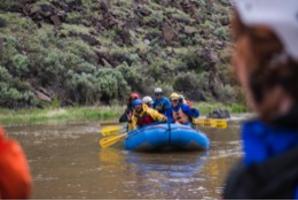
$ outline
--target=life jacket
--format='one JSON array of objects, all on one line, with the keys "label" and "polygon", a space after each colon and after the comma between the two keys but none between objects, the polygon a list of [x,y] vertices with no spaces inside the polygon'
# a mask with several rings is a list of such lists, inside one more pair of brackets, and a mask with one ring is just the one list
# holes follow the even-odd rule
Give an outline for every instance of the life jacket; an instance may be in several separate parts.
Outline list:
[{"label": "life jacket", "polygon": [[29,198],[31,191],[31,184],[32,182],[28,164],[24,153],[21,147],[18,143],[13,140],[6,138],[4,131],[1,127],[0,129],[0,198],[7,199],[18,199]]},{"label": "life jacket", "polygon": [[145,114],[144,116],[138,118],[137,123],[138,126],[143,126],[148,125],[153,123],[154,121],[151,116]]},{"label": "life jacket", "polygon": [[183,124],[187,124],[192,121],[188,115],[187,115],[183,112],[181,107],[179,107],[179,108],[176,112],[173,108],[173,116],[174,122],[177,122]]},{"label": "life jacket", "polygon": [[137,125],[140,126],[145,126],[153,123],[154,121],[154,120],[150,115],[146,113],[146,111],[141,112],[143,113],[137,114],[136,113],[137,121]]},{"label": "life jacket", "polygon": [[159,112],[154,109],[150,108],[145,104],[142,104],[142,109],[140,112],[134,111],[133,114],[131,121],[129,123],[129,130],[133,130],[141,126],[147,125],[151,124],[155,122],[164,122],[168,119],[163,115],[159,113]]},{"label": "life jacket", "polygon": [[277,156],[258,164],[254,164],[250,166],[245,166],[242,159],[231,171],[226,182],[223,194],[223,199],[297,199],[298,185],[298,162],[297,158],[298,154],[298,148],[297,148]]}]

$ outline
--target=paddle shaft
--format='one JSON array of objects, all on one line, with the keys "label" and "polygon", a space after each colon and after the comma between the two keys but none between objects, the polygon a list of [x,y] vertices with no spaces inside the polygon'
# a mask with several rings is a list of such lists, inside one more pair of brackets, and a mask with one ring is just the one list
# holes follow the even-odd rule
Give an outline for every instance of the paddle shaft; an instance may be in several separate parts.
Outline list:
[{"label": "paddle shaft", "polygon": [[[207,127],[218,128],[224,129],[228,127],[228,125],[227,120],[223,119],[196,119],[193,121],[194,125],[195,125]],[[109,136],[116,135],[122,132],[124,132],[124,128],[122,126],[118,125],[110,126],[112,125],[105,127],[103,127],[100,132],[103,136]],[[170,131],[170,126],[168,121],[168,128]]]},{"label": "paddle shaft", "polygon": [[[127,133],[126,133],[119,135],[115,135],[121,133],[123,129],[121,126],[117,125],[114,126],[110,126],[105,128],[103,128],[101,132],[103,136],[107,136],[109,136],[102,139],[99,141],[99,145],[103,148],[106,148],[120,141],[126,137],[127,135]],[[223,129],[227,128],[228,124],[227,125],[227,120],[223,119],[196,119],[193,124],[206,127],[219,128]],[[168,126],[168,131],[171,131],[171,126],[169,122],[167,122]],[[111,136],[108,135],[113,135]],[[171,139],[170,137],[169,140]]]},{"label": "paddle shaft", "polygon": [[112,146],[112,145],[117,143],[118,142],[119,142],[127,136],[127,133],[125,133],[120,135],[114,136],[109,136],[111,137],[102,138],[99,142],[99,146],[100,144],[101,148],[106,148]]}]

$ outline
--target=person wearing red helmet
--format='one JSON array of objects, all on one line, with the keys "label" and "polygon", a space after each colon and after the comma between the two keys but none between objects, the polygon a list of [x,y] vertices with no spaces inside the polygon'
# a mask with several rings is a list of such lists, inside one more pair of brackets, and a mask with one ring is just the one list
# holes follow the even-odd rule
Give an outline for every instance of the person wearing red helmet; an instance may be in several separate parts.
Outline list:
[{"label": "person wearing red helmet", "polygon": [[140,98],[140,95],[136,92],[134,92],[130,94],[128,101],[127,106],[124,112],[119,119],[120,124],[121,123],[130,121],[131,119],[132,114],[133,110],[132,101]]},{"label": "person wearing red helmet", "polygon": [[130,94],[129,101],[132,101],[141,97],[140,96],[138,93],[134,92]]},{"label": "person wearing red helmet", "polygon": [[23,151],[19,144],[13,140],[6,137],[4,130],[0,126],[0,199],[20,199],[29,198],[31,193],[31,189],[32,181],[27,160]]}]

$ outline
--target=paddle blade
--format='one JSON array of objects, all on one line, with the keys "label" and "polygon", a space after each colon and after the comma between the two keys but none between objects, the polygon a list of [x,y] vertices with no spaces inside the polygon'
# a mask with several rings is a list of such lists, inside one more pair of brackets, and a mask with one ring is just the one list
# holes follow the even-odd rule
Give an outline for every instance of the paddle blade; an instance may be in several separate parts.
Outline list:
[{"label": "paddle blade", "polygon": [[216,128],[225,129],[229,126],[228,125],[226,120],[219,120],[211,122],[211,127]]},{"label": "paddle blade", "polygon": [[196,125],[207,127],[218,128],[224,129],[228,127],[227,120],[223,119],[196,119],[195,122]]},{"label": "paddle blade", "polygon": [[122,134],[117,136],[112,136],[105,138],[103,138],[99,140],[99,144],[101,148],[107,148],[120,141],[126,137],[127,133],[124,133],[126,134]]},{"label": "paddle blade", "polygon": [[122,127],[118,125],[114,125],[116,126],[109,126],[103,127],[100,131],[100,132],[102,135],[103,136],[109,136],[118,134],[122,132]]}]

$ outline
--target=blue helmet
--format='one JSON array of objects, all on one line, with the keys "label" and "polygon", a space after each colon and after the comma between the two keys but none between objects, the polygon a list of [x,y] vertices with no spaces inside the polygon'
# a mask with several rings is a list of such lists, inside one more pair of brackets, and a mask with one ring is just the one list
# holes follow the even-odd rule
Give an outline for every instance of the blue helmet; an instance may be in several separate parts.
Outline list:
[{"label": "blue helmet", "polygon": [[132,101],[132,106],[135,107],[142,104],[142,100],[140,99],[136,99]]}]

